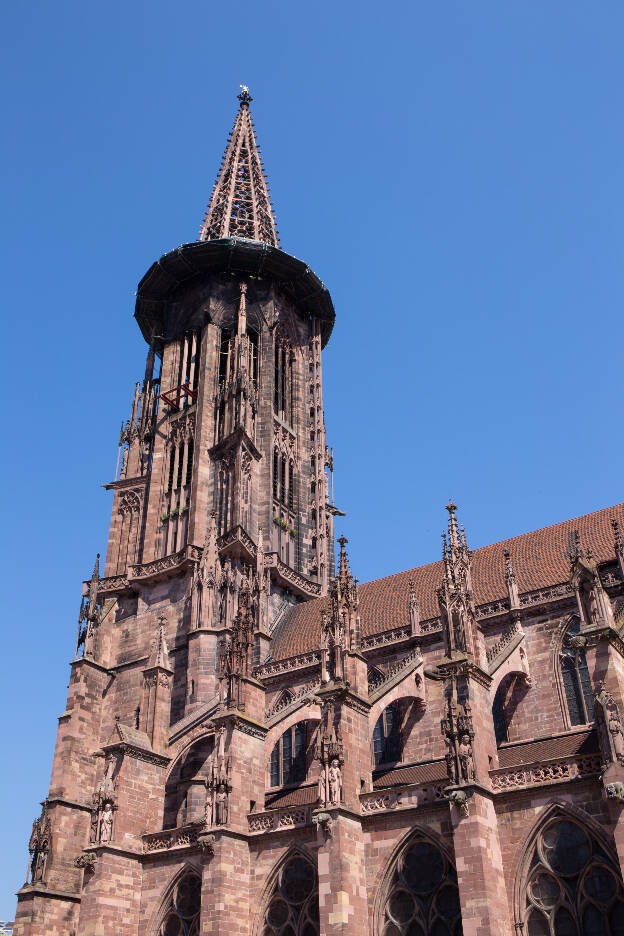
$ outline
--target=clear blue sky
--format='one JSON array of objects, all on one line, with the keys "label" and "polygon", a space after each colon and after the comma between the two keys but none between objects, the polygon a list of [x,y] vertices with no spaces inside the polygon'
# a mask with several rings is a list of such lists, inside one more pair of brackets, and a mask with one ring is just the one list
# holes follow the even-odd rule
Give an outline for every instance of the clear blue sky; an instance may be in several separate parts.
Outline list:
[{"label": "clear blue sky", "polygon": [[1,16],[3,127],[0,168],[4,222],[2,229],[4,456],[3,558],[4,598],[2,694],[4,760],[1,781],[0,919],[13,916],[16,890],[24,881],[30,825],[47,793],[57,718],[64,708],[82,579],[89,575],[96,551],[105,551],[110,496],[99,486],[113,476],[120,421],[128,416],[133,382],[141,376],[145,349],[132,316],[135,286],[152,261],[176,245],[195,239],[234,116],[239,83],[248,83],[284,249],[306,260],[332,290],[338,321],[325,357],[325,404],[329,442],[336,451],[336,502],[349,513],[337,530],[349,536],[353,571],[364,581],[438,558],[447,498],[454,496],[473,547],[622,501],[622,363],[623,132],[622,115],[624,7],[620,1],[512,0],[276,3],[83,2],[4,3]]}]

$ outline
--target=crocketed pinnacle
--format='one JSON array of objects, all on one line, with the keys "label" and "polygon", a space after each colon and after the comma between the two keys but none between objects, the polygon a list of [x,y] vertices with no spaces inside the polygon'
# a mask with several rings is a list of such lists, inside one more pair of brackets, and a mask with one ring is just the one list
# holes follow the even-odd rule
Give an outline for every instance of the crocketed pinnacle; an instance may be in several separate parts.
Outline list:
[{"label": "crocketed pinnacle", "polygon": [[148,663],[148,669],[160,668],[161,669],[170,670],[170,663],[167,643],[165,636],[166,619],[162,615],[158,622],[158,628],[155,641],[154,641]]},{"label": "crocketed pinnacle", "polygon": [[255,136],[249,105],[252,99],[246,86],[241,86],[242,90],[238,97],[240,105],[225,152],[220,170],[202,226],[199,237],[200,241],[231,237],[238,237],[263,242],[275,247],[279,244],[269,193]]}]

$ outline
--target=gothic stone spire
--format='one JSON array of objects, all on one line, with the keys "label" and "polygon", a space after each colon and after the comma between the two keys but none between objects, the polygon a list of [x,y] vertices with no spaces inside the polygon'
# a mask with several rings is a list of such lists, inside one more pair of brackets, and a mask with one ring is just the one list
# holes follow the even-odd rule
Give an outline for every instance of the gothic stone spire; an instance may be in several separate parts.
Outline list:
[{"label": "gothic stone spire", "polygon": [[445,509],[449,512],[448,531],[442,535],[443,549],[444,577],[437,593],[442,614],[447,656],[451,658],[457,653],[473,656],[481,662],[482,648],[477,645],[477,629],[472,591],[471,570],[471,553],[468,547],[464,530],[458,526],[456,516],[457,506],[451,500]]},{"label": "gothic stone spire", "polygon": [[202,226],[199,241],[230,237],[238,237],[263,242],[278,248],[279,243],[267,185],[251,119],[249,106],[252,99],[246,86],[242,86],[242,91],[238,96],[240,106],[225,152],[220,170]]}]

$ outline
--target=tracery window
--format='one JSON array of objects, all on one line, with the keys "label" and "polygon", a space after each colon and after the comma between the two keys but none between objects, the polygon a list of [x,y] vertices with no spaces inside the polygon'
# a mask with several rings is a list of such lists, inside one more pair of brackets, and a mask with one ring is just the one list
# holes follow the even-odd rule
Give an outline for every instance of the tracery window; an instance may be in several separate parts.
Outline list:
[{"label": "tracery window", "polygon": [[296,855],[286,862],[276,879],[265,915],[262,936],[319,936],[319,926],[318,880],[316,870],[312,862],[300,855]]},{"label": "tracery window", "polygon": [[584,642],[580,634],[580,619],[576,616],[565,632],[560,656],[561,674],[568,715],[570,726],[590,723],[594,718],[593,693],[584,648]]},{"label": "tracery window", "polygon": [[181,878],[172,890],[163,922],[159,930],[159,936],[198,936],[201,901],[201,880],[199,876],[189,872]]},{"label": "tracery window", "polygon": [[278,337],[275,344],[274,363],[274,412],[286,422],[290,422],[292,418],[292,354],[290,348],[285,340]]},{"label": "tracery window", "polygon": [[524,932],[529,936],[620,936],[624,931],[624,896],[621,877],[613,860],[590,833],[574,821],[556,820],[546,826],[537,839],[530,862],[527,882],[524,891],[524,907],[523,912]]},{"label": "tracery window", "polygon": [[270,761],[270,784],[274,787],[303,782],[306,778],[307,771],[306,758],[306,722],[302,721],[287,729],[275,745],[272,751]]},{"label": "tracery window", "polygon": [[399,707],[397,703],[392,703],[380,715],[376,723],[373,734],[373,758],[375,766],[385,763],[395,762],[401,760],[400,717]]},{"label": "tracery window", "polygon": [[443,852],[425,837],[419,836],[410,841],[409,845],[399,857],[390,882],[381,920],[381,936],[461,936],[462,928],[456,871]]}]

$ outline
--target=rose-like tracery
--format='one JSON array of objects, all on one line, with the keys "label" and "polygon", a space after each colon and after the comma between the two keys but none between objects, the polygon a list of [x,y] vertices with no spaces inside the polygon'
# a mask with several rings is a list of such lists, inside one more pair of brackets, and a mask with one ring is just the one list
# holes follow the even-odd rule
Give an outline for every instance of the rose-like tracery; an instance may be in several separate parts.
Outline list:
[{"label": "rose-like tracery", "polygon": [[398,859],[388,889],[388,894],[385,900],[381,925],[381,936],[461,936],[462,931],[459,896],[455,869],[440,849],[423,837],[412,839]]},{"label": "rose-like tracery", "polygon": [[286,862],[275,880],[270,899],[265,915],[262,936],[319,936],[319,909],[317,873],[313,864],[301,855],[296,855]]},{"label": "rose-like tracery", "polygon": [[538,837],[532,853],[524,896],[524,921],[526,936],[620,936],[624,931],[624,895],[620,873],[612,859],[590,832],[571,820],[558,820],[547,825]]}]

